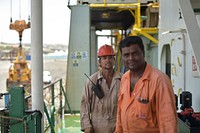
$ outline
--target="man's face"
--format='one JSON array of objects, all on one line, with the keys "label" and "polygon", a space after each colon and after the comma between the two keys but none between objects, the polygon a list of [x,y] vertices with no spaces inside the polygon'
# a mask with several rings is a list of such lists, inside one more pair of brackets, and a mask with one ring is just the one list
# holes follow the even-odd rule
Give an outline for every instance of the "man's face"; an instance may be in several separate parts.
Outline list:
[{"label": "man's face", "polygon": [[113,69],[114,63],[115,63],[115,59],[114,56],[102,56],[99,60],[99,65],[100,65],[102,69]]},{"label": "man's face", "polygon": [[139,47],[138,45],[130,45],[132,46],[122,48],[122,58],[124,62],[125,67],[129,68],[132,71],[136,71],[142,69],[140,68],[144,68],[142,66],[145,64],[144,55],[142,51]]}]

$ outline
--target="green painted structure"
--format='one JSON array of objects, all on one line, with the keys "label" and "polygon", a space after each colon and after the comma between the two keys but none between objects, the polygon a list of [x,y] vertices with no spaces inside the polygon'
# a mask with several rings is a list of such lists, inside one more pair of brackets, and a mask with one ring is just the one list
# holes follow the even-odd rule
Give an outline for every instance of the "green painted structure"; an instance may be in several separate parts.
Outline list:
[{"label": "green painted structure", "polygon": [[27,105],[25,101],[26,101],[24,95],[24,88],[22,87],[13,87],[15,88],[11,88],[9,92],[9,105],[8,109],[2,110],[0,113],[1,123],[3,123],[3,125],[1,125],[1,133],[40,133],[41,131],[41,122],[42,114],[38,111],[25,110],[27,109]]}]

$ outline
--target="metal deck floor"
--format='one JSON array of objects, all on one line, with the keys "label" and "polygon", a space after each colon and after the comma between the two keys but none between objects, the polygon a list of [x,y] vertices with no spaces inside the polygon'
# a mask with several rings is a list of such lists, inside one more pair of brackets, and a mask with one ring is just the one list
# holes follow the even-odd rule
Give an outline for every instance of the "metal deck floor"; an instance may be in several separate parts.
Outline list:
[{"label": "metal deck floor", "polygon": [[[73,115],[69,114],[65,114],[63,119],[60,120],[58,124],[56,124],[55,128],[55,132],[57,133],[84,133],[82,132],[81,132],[80,123],[80,115],[78,114]],[[45,133],[49,132],[51,131],[48,131]]]}]

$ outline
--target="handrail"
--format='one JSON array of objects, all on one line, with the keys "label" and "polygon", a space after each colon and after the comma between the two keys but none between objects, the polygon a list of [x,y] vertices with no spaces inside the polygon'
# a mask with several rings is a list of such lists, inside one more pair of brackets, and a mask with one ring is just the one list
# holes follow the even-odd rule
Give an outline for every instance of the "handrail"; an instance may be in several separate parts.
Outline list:
[{"label": "handrail", "polygon": [[47,85],[42,89],[44,90],[50,87],[54,84],[58,82],[60,82],[60,80],[63,80],[61,78],[54,81],[54,82]]},{"label": "handrail", "polygon": [[[60,102],[59,111],[62,118],[62,112],[63,108],[62,101],[62,95],[64,95],[65,101],[64,107],[67,103],[68,108],[72,115],[73,113],[71,109],[68,101],[67,98],[65,91],[62,84],[62,80],[61,78],[56,80],[50,84],[46,85],[43,89],[43,90],[50,89],[51,89],[51,97],[52,101],[51,102],[49,114],[48,111],[47,107],[44,101],[44,112],[47,118],[47,120],[48,122],[51,129],[51,133],[55,133],[54,126],[55,128],[54,119],[54,114],[56,110],[55,109],[55,104],[54,99],[59,97],[60,95]],[[60,94],[59,92],[59,94],[55,96],[55,84],[58,83],[59,83]],[[30,97],[31,99],[31,95],[30,95],[26,97],[25,96],[26,102]],[[47,130],[46,128],[45,130]]]},{"label": "handrail", "polygon": [[46,115],[48,121],[51,129],[51,133],[55,133],[54,126],[53,122],[55,121],[52,121],[48,113],[48,111],[44,102],[44,111]]},{"label": "handrail", "polygon": [[[47,108],[44,102],[44,110],[47,117],[47,120],[49,124],[51,129],[51,133],[55,133],[54,129],[55,125],[54,120],[55,122],[54,115],[55,111],[56,111],[55,107],[55,103],[54,99],[59,97],[57,96],[60,96],[60,102],[59,111],[62,118],[62,112],[63,108],[62,101],[62,94],[63,94],[65,98],[65,102],[66,101],[64,106],[65,106],[67,102],[67,105],[70,111],[71,111],[71,109],[68,102],[65,92],[63,88],[62,81],[61,77],[60,79],[59,79],[48,85],[43,88],[43,90],[45,90],[49,88],[51,89],[51,100],[52,98],[50,108],[49,114]],[[55,84],[58,83],[59,83],[59,88],[60,92],[56,97],[55,94]]]},{"label": "handrail", "polygon": [[[72,115],[73,113],[70,107],[69,103],[67,99],[66,93],[63,93],[65,98],[65,100],[69,109],[69,110],[71,113]],[[64,92],[63,86],[61,86],[62,91]]]}]

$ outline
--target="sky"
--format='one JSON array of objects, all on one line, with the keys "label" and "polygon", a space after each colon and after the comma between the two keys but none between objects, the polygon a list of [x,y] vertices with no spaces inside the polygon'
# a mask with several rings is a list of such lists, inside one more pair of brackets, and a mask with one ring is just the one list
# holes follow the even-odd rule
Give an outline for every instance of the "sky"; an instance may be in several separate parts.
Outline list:
[{"label": "sky", "polygon": [[[70,19],[71,11],[67,6],[68,4],[68,0],[43,0],[43,44],[59,44],[68,45],[69,41]],[[31,0],[0,0],[0,42],[9,43],[19,44],[19,41],[18,32],[14,30],[10,30],[9,28],[10,22],[10,18],[12,18],[13,23],[17,20],[24,20],[28,23],[28,17],[31,16],[30,9],[31,11]],[[23,32],[22,40],[22,44],[30,44],[31,42],[31,29],[29,28],[30,29],[25,29]],[[99,47],[104,44],[110,44],[110,39],[106,37],[100,37],[98,40],[98,45]],[[75,5],[76,4],[76,0],[70,0],[69,4],[71,5]],[[110,34],[110,32],[103,31],[102,33],[96,33],[99,34]]]},{"label": "sky", "polygon": [[[43,0],[43,43],[46,44],[61,44],[68,45],[69,38],[70,20],[70,10],[67,6],[68,2],[68,0]],[[30,11],[31,5],[30,7],[31,0],[0,0],[0,42],[13,43],[19,43],[19,41],[18,32],[14,30],[9,30],[10,21],[11,16],[14,23],[15,21],[16,20],[24,20],[28,23],[28,16],[31,15]],[[31,29],[27,29],[23,31],[22,43],[30,43],[31,41]],[[71,0],[73,5],[73,1]]]}]

